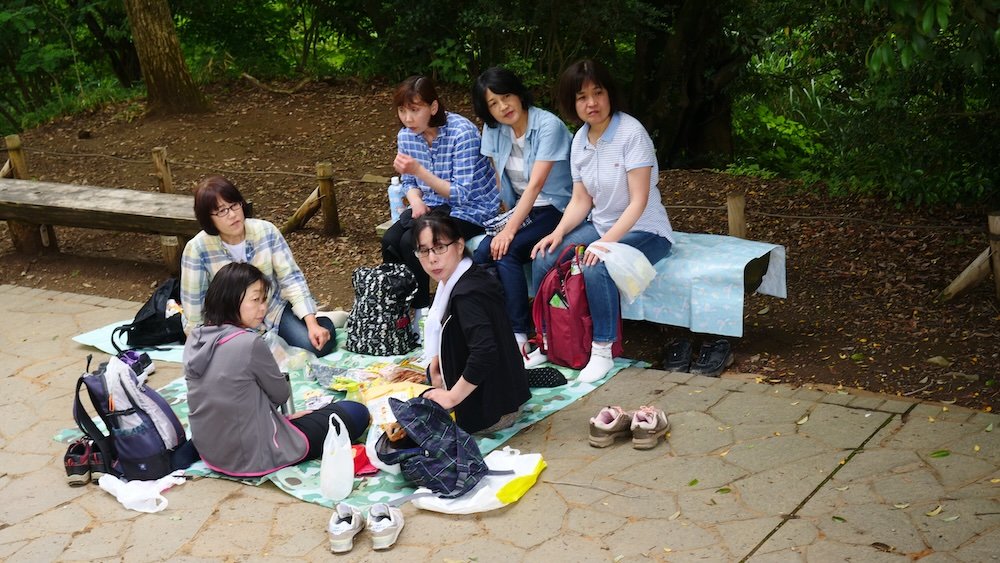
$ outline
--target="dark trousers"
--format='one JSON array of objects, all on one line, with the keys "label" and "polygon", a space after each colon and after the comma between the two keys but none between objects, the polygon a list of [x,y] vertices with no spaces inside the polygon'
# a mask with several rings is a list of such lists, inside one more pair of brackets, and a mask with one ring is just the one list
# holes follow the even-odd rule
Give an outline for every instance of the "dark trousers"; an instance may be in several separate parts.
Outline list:
[{"label": "dark trousers", "polygon": [[[322,408],[297,418],[290,420],[291,424],[304,433],[307,438],[309,446],[308,452],[304,460],[318,459],[322,456],[325,439],[329,431],[330,419],[331,414],[337,414],[346,426],[352,443],[358,440],[368,427],[370,419],[370,414],[366,406],[360,403],[345,400],[331,403]],[[337,426],[336,419],[332,423]]]},{"label": "dark trousers", "polygon": [[[401,215],[398,221],[387,230],[381,241],[383,263],[403,263],[413,272],[417,280],[418,290],[416,295],[410,305],[416,309],[430,306],[429,276],[423,268],[414,252],[418,244],[415,234],[412,229],[413,222],[412,209],[408,208]],[[454,218],[458,225],[461,236],[466,241],[485,232],[482,226],[458,218]],[[451,208],[447,205],[431,208],[431,212],[450,215]]]}]

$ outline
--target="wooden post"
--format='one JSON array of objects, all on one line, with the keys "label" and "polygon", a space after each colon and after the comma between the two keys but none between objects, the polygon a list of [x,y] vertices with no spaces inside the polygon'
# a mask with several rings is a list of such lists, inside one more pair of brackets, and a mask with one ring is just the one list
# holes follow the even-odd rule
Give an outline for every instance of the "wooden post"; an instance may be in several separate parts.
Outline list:
[{"label": "wooden post", "polygon": [[976,285],[988,276],[990,271],[990,262],[991,248],[987,247],[984,251],[965,268],[941,293],[938,297],[941,301],[946,302],[950,300],[962,292]]},{"label": "wooden post", "polygon": [[[7,221],[16,250],[20,252],[34,254],[45,252],[58,252],[58,247],[54,229],[51,225],[43,225],[18,221]],[[5,143],[8,150],[9,163],[15,179],[29,180],[28,167],[22,144],[18,135],[14,134],[5,137]]]},{"label": "wooden post", "polygon": [[8,159],[0,170],[0,178],[13,178],[13,167],[9,159]]},{"label": "wooden post", "polygon": [[288,221],[281,227],[280,232],[286,236],[303,226],[311,217],[320,210],[320,205],[319,188],[313,190],[307,198]]},{"label": "wooden post", "polygon": [[323,230],[325,234],[335,236],[341,235],[341,227],[339,219],[336,196],[333,183],[333,170],[332,163],[328,162],[321,162],[316,164],[317,177],[319,185],[319,192],[321,207],[323,213],[324,225]]},{"label": "wooden post", "polygon": [[1000,211],[994,211],[988,214],[989,238],[990,246],[992,250],[992,265],[997,299],[1000,300]]},{"label": "wooden post", "polygon": [[[175,193],[165,147],[154,147],[151,152],[153,162],[158,183],[158,188],[161,193]],[[164,263],[170,274],[177,276],[180,272],[180,263],[183,246],[179,237],[173,236],[161,235],[160,239]]]},{"label": "wooden post", "polygon": [[730,236],[742,238],[746,238],[745,203],[745,195],[741,193],[732,193],[727,195],[727,208],[729,231]]}]

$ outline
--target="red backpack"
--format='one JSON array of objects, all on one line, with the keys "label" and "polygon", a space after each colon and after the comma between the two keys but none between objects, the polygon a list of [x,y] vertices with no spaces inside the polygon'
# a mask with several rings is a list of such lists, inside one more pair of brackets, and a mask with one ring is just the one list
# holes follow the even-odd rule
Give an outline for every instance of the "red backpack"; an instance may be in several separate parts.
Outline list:
[{"label": "red backpack", "polygon": [[[593,333],[593,329],[582,269],[582,259],[585,247],[579,245],[565,248],[555,264],[543,277],[532,306],[532,316],[536,331],[535,342],[547,356],[549,362],[575,369],[582,369],[589,362]],[[619,338],[612,344],[612,354],[615,358],[622,354],[622,322],[620,313],[617,320]]]}]

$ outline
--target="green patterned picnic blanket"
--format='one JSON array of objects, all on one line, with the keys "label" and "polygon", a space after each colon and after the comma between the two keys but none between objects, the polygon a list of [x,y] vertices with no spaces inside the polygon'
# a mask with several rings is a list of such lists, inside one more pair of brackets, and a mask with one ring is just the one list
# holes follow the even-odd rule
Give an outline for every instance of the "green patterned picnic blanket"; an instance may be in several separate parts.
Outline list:
[{"label": "green patterned picnic blanket", "polygon": [[[577,371],[555,366],[570,380],[568,384],[560,387],[532,389],[532,398],[521,408],[521,416],[513,426],[503,431],[475,438],[484,456],[507,441],[521,430],[567,406],[603,384],[621,370],[632,365],[646,365],[622,358],[615,360],[615,366],[604,379],[591,383],[575,382]],[[333,502],[323,497],[320,492],[320,460],[313,460],[279,470],[266,476],[254,479],[235,479],[212,471],[199,461],[186,471],[186,475],[230,479],[257,486],[269,480],[282,490],[299,499],[329,507],[333,506]],[[401,476],[382,471],[373,476],[356,478],[353,492],[344,502],[363,509],[377,502],[388,502],[412,493],[415,489]],[[403,356],[375,357],[351,353],[341,349],[314,362],[342,368],[371,369],[388,364],[398,364],[421,357],[422,349]],[[297,409],[304,409],[304,397],[318,393],[327,393],[343,399],[343,393],[321,388],[308,374],[309,366],[301,364],[289,367]],[[188,424],[187,388],[183,378],[178,378],[158,390],[177,414],[187,430]],[[62,431],[53,438],[61,442],[69,442],[80,436],[79,430],[75,428]]]}]

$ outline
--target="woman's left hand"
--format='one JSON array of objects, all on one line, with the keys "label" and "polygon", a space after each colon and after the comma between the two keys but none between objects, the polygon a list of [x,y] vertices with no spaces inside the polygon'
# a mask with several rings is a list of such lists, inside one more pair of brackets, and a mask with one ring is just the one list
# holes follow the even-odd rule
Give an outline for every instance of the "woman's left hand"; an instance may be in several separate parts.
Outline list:
[{"label": "woman's left hand", "polygon": [[490,244],[490,250],[493,260],[497,261],[504,257],[507,253],[516,232],[516,229],[507,228],[505,228],[493,238]]},{"label": "woman's left hand", "polygon": [[437,388],[426,391],[423,396],[437,403],[442,407],[446,409],[452,409],[457,403],[454,399],[452,393],[449,391]]},{"label": "woman's left hand", "polygon": [[291,420],[298,418],[310,413],[315,412],[312,410],[305,410],[301,411],[298,411],[292,414],[286,415],[286,419]]},{"label": "woman's left hand", "polygon": [[330,339],[331,337],[330,331],[317,323],[309,324],[307,323],[308,332],[310,341],[317,350],[321,350]]},{"label": "woman's left hand", "polygon": [[[590,252],[589,245],[587,250],[584,254],[582,261],[584,265],[589,266],[593,266],[601,262],[602,260],[598,255]],[[596,241],[591,245],[596,245],[602,250],[608,250],[599,244],[600,241]]]}]

